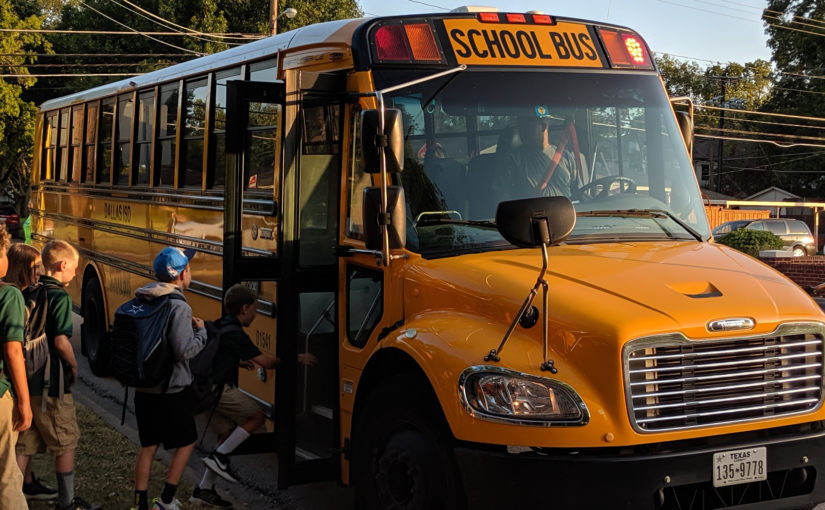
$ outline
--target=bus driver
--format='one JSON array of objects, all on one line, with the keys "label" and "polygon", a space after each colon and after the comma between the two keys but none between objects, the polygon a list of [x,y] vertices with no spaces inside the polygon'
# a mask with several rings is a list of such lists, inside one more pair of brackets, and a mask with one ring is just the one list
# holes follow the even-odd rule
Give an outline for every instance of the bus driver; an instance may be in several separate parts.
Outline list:
[{"label": "bus driver", "polygon": [[[577,167],[576,162],[577,142],[569,140],[576,137],[570,133],[575,131],[572,125],[563,133],[558,136],[555,144],[550,142],[549,116],[546,107],[536,106],[536,115],[521,115],[518,121],[518,139],[513,142],[514,149],[506,155],[505,165],[507,182],[501,184],[510,189],[511,198],[525,198],[533,196],[566,196],[570,198],[582,184],[582,178],[578,176],[583,170],[584,161]],[[562,147],[561,154],[556,156],[557,147]]]}]

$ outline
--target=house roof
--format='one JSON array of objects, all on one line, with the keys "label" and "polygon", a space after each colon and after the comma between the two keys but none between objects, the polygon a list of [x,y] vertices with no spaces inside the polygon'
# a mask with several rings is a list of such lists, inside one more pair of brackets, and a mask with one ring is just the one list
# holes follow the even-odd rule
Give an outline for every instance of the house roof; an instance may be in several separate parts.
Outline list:
[{"label": "house roof", "polygon": [[779,188],[775,186],[770,187],[765,189],[743,199],[746,200],[758,200],[763,197],[772,193],[777,195],[780,200],[795,199],[802,198],[786,190]]}]

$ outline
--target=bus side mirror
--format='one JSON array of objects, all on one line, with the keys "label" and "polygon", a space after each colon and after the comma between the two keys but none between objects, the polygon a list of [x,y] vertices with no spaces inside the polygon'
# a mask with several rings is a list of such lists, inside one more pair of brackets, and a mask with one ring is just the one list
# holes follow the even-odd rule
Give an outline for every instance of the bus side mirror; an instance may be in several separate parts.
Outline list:
[{"label": "bus side mirror", "polygon": [[366,173],[380,173],[379,145],[383,145],[387,163],[387,172],[392,173],[403,170],[404,154],[404,148],[402,115],[400,110],[388,108],[384,111],[385,119],[383,136],[379,135],[379,110],[372,109],[361,111],[360,136],[364,169]]},{"label": "bus side mirror", "polygon": [[507,201],[499,203],[496,215],[496,222],[500,233],[507,241],[516,246],[524,248],[528,248],[554,244],[561,242],[567,238],[574,228],[576,220],[576,214],[574,206],[568,198],[561,196],[553,196]]},{"label": "bus side mirror", "polygon": [[390,249],[399,249],[404,248],[406,240],[406,220],[405,197],[403,188],[399,186],[387,186],[387,214],[385,220],[381,216],[381,187],[365,187],[362,206],[363,214],[364,236],[367,250],[381,250],[383,245],[382,229],[385,225],[388,229]]},{"label": "bus side mirror", "polygon": [[690,114],[684,111],[675,111],[676,118],[689,154],[692,159],[693,153],[693,134],[694,128],[693,121]]}]

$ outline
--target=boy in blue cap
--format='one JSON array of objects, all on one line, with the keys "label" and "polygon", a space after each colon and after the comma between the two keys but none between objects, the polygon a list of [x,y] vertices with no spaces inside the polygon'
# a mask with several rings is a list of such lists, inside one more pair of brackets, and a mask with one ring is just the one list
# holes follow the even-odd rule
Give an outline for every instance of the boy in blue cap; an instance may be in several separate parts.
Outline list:
[{"label": "boy in blue cap", "polygon": [[193,316],[191,308],[184,298],[183,292],[191,283],[190,260],[194,255],[194,251],[168,247],[156,255],[152,268],[158,280],[136,290],[135,297],[148,301],[169,295],[171,309],[166,334],[166,338],[176,360],[168,384],[153,388],[146,388],[135,391],[134,405],[141,447],[137,457],[135,469],[135,505],[137,510],[148,510],[149,503],[147,493],[152,459],[160,444],[175,451],[167,472],[166,484],[160,497],[153,500],[152,510],[180,510],[180,502],[175,496],[177,485],[193,450],[197,435],[190,386],[193,380],[188,361],[204,348],[207,336],[203,320]]}]

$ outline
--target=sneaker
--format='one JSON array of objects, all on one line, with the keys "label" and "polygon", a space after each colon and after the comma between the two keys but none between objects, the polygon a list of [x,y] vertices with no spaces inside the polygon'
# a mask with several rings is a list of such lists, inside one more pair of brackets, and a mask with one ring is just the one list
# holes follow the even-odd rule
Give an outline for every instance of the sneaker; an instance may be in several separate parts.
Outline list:
[{"label": "sneaker", "polygon": [[200,503],[219,508],[232,508],[232,503],[226,500],[222,499],[213,486],[211,489],[207,488],[202,488],[195,486],[192,497],[190,497],[189,502],[194,503]]},{"label": "sneaker", "polygon": [[55,510],[101,510],[102,506],[98,504],[93,503],[89,503],[85,501],[81,498],[76,496],[67,507],[60,507],[59,504],[55,506]]},{"label": "sneaker", "polygon": [[165,503],[159,498],[154,498],[152,502],[153,504],[150,510],[181,510],[181,502],[177,498],[173,498],[173,501],[169,503]]},{"label": "sneaker", "polygon": [[213,451],[209,456],[203,459],[204,464],[211,470],[221,477],[230,482],[234,483],[238,483],[237,475],[231,470],[230,461],[227,455]]},{"label": "sneaker", "polygon": [[23,483],[23,492],[27,500],[49,500],[57,498],[58,491],[50,487],[43,485],[38,478],[32,475],[33,478],[31,483]]}]

